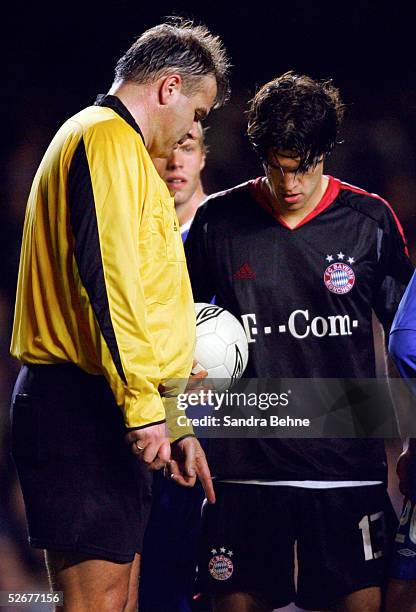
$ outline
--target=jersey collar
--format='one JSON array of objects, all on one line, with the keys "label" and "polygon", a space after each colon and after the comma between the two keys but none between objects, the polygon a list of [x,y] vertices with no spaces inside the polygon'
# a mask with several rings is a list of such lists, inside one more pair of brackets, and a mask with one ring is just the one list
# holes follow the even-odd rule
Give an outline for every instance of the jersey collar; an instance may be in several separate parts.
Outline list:
[{"label": "jersey collar", "polygon": [[121,101],[118,97],[108,94],[99,94],[96,99],[94,105],[106,107],[110,108],[113,110],[123,119],[140,135],[145,145],[143,135],[139,126],[132,115],[127,108]]},{"label": "jersey collar", "polygon": [[295,226],[292,228],[277,214],[271,209],[270,204],[264,192],[262,183],[264,177],[260,177],[251,182],[251,187],[255,200],[284,227],[292,231],[297,229],[309,222],[327,209],[334,201],[338,195],[341,189],[341,181],[331,176],[327,175],[329,180],[327,188],[322,198],[311,212]]}]

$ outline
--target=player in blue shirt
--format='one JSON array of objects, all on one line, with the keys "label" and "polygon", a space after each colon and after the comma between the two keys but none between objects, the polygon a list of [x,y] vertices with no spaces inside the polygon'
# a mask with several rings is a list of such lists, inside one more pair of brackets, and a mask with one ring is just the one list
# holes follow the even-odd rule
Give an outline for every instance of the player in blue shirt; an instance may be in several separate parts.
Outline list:
[{"label": "player in blue shirt", "polygon": [[[400,482],[400,491],[406,496],[398,530],[396,536],[393,562],[387,600],[387,612],[416,612],[416,439],[410,439],[398,462],[397,471]],[[416,397],[416,272],[412,278],[402,299],[391,329],[389,347],[390,352],[401,375],[405,380],[412,392]]]},{"label": "player in blue shirt", "polygon": [[[161,472],[155,472],[153,484],[153,499],[151,513],[145,536],[142,556],[139,595],[139,612],[190,612],[195,573],[198,538],[201,520],[201,508],[204,496],[202,487],[198,482],[193,489],[182,488],[172,481],[164,478]],[[206,153],[203,129],[200,123],[195,123],[186,140],[174,149],[169,159],[155,159],[154,163],[159,173],[166,183],[175,199],[175,206],[180,226],[182,239],[185,241],[197,209],[206,197],[201,180],[201,172],[205,165]]]}]

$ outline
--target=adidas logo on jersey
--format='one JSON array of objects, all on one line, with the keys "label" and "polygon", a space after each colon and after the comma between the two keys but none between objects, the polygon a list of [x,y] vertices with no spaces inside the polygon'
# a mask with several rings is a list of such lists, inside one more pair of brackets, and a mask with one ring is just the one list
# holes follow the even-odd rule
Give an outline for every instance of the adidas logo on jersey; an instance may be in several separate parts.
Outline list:
[{"label": "adidas logo on jersey", "polygon": [[238,280],[253,279],[256,277],[256,273],[253,271],[248,263],[245,263],[233,276],[234,279]]}]

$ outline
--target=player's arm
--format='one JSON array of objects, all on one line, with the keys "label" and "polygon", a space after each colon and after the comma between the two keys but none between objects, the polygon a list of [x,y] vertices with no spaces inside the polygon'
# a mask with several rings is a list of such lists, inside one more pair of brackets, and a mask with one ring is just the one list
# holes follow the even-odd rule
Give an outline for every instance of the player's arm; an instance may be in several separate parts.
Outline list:
[{"label": "player's arm", "polygon": [[[412,409],[414,405],[414,398],[416,394],[416,272],[412,278],[401,301],[393,323],[390,335],[389,352],[400,374],[405,381],[413,396]],[[411,438],[405,441],[404,450],[397,463],[397,471],[399,478],[401,493],[415,501],[416,491],[411,477],[416,470],[416,439]],[[412,422],[416,418],[411,410]]]},{"label": "player's arm", "polygon": [[413,267],[409,258],[408,252],[403,230],[399,221],[387,203],[380,203],[382,214],[378,222],[377,235],[377,264],[375,272],[375,280],[373,300],[373,306],[375,313],[383,328],[387,358],[387,370],[391,378],[397,377],[397,371],[388,351],[388,346],[390,330],[400,302],[413,273]]},{"label": "player's arm", "polygon": [[398,219],[386,204],[382,204],[384,213],[379,222],[377,241],[377,262],[373,301],[374,310],[383,327],[387,339],[400,302],[412,276],[414,269],[409,257],[403,230]]},{"label": "player's arm", "polygon": [[207,203],[200,207],[197,212],[185,243],[185,251],[188,269],[191,282],[194,299],[195,302],[203,302],[210,303],[215,295],[215,284],[210,263],[209,242],[209,233],[210,225],[208,217],[209,198]]},{"label": "player's arm", "polygon": [[400,374],[405,380],[412,392],[416,397],[416,272],[412,278],[401,301],[392,326],[389,343],[389,351],[395,363]]},{"label": "player's arm", "polygon": [[139,254],[138,241],[140,212],[146,187],[142,169],[131,164],[137,158],[137,152],[119,144],[111,126],[100,126],[87,130],[78,144],[70,164],[68,180],[68,191],[71,225],[74,238],[75,276],[79,278],[78,288],[81,306],[90,326],[96,328],[93,337],[98,338],[94,353],[100,358],[102,369],[123,412],[126,428],[137,428],[137,439],[149,438],[141,447],[150,447],[146,460],[156,447],[164,429],[165,412],[158,389],[160,373],[152,339],[147,330],[145,302],[139,274]]},{"label": "player's arm", "polygon": [[410,438],[405,441],[404,448],[398,460],[396,470],[399,480],[399,487],[400,491],[405,497],[410,499],[414,502],[416,502],[415,474],[416,468],[416,438]]},{"label": "player's arm", "polygon": [[[400,302],[413,273],[413,267],[410,261],[403,230],[398,219],[386,205],[383,222],[379,230],[378,255],[377,278],[376,290],[374,302],[374,310],[383,327],[387,346],[389,341],[390,331],[394,332]],[[397,467],[401,489],[408,489],[407,480],[409,461],[408,463],[409,454],[405,451],[405,457],[401,456]],[[387,357],[388,374],[392,378],[397,377],[396,360],[392,360],[392,353],[388,350]],[[409,401],[406,394],[397,390],[394,394],[394,402],[403,406]],[[410,446],[410,453],[414,447],[413,442]],[[402,432],[405,436],[407,432]]]}]

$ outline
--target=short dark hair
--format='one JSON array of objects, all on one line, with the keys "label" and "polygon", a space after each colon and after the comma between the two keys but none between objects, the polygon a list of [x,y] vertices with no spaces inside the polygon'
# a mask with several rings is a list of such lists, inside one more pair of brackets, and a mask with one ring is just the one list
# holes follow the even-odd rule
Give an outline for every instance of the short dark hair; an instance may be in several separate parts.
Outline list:
[{"label": "short dark hair", "polygon": [[230,66],[226,51],[220,38],[210,33],[204,25],[195,25],[192,21],[176,17],[172,17],[165,22],[144,32],[118,61],[115,70],[115,79],[130,81],[142,84],[156,81],[161,75],[177,72],[183,77],[185,91],[189,94],[194,93],[198,88],[200,77],[207,76],[212,76],[216,79],[217,87],[216,106],[221,106],[229,98],[229,81],[228,77]]},{"label": "short dark hair", "polygon": [[317,81],[306,75],[298,75],[290,71],[262,86],[251,101],[249,110],[248,133],[249,140],[262,161],[266,163],[268,153],[271,147],[292,151],[300,158],[299,170],[302,172],[318,163],[322,157],[330,153],[336,144],[344,111],[339,92],[330,81]]}]

